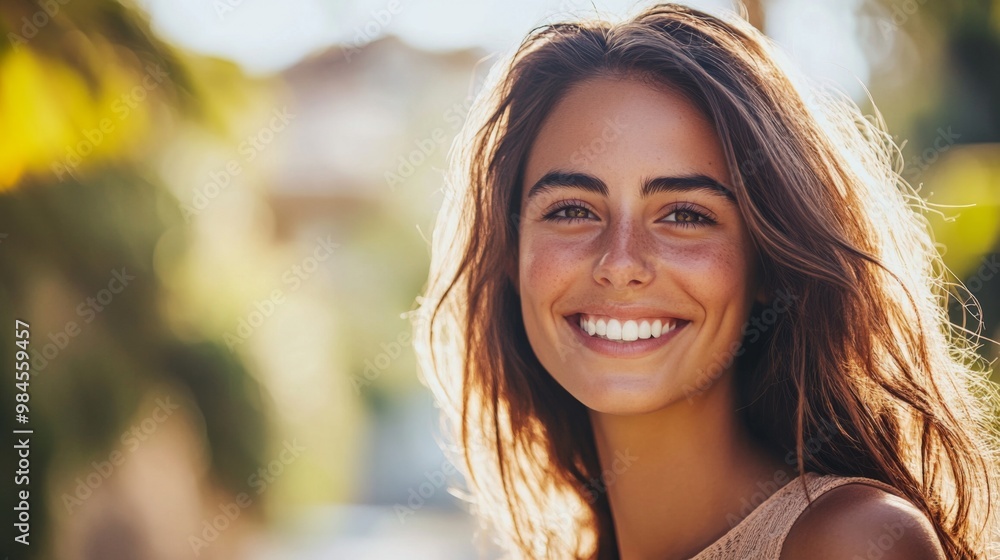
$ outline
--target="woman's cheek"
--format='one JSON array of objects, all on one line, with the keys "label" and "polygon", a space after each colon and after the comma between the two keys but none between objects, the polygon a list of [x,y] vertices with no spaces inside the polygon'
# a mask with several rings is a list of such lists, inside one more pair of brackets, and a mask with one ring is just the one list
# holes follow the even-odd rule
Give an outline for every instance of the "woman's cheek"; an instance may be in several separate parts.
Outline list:
[{"label": "woman's cheek", "polygon": [[520,269],[522,289],[535,290],[543,293],[578,280],[587,262],[587,243],[582,240],[573,240],[565,236],[543,235],[528,235],[522,242],[520,248]]},{"label": "woman's cheek", "polygon": [[744,296],[749,278],[746,256],[730,243],[720,243],[713,240],[702,243],[661,244],[658,250],[665,271],[673,277],[677,283],[683,285],[706,307],[732,301]]}]

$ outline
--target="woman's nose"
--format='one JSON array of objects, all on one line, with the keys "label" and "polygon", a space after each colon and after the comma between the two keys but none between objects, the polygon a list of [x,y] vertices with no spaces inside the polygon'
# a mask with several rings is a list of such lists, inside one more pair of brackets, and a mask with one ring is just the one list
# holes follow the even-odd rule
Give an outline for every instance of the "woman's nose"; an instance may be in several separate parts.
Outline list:
[{"label": "woman's nose", "polygon": [[610,226],[602,234],[600,253],[594,269],[594,278],[599,284],[619,290],[640,287],[649,283],[655,274],[648,257],[649,241],[641,225],[634,220],[618,220],[615,224]]}]

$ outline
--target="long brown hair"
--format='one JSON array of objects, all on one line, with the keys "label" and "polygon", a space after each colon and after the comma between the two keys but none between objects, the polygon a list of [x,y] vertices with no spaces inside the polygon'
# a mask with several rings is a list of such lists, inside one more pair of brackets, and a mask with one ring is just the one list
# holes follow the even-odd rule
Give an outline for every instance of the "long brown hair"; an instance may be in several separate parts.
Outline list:
[{"label": "long brown hair", "polygon": [[[994,534],[998,437],[993,423],[999,396],[975,350],[979,334],[949,322],[946,309],[955,287],[933,244],[922,201],[900,177],[901,160],[879,117],[867,118],[844,96],[805,86],[777,62],[779,56],[767,38],[739,18],[722,19],[680,5],[654,5],[625,22],[585,21],[545,25],[534,30],[507,60],[495,66],[449,156],[453,163],[434,235],[429,281],[415,316],[415,344],[424,382],[432,389],[456,445],[456,459],[467,480],[474,510],[515,558],[617,558],[617,546],[606,492],[592,489],[601,472],[588,413],[539,363],[528,343],[511,272],[518,250],[518,212],[525,159],[544,119],[570,87],[594,76],[629,77],[683,92],[714,124],[729,165],[734,193],[758,253],[768,291],[785,290],[799,298],[735,363],[743,418],[755,436],[772,449],[794,454],[797,471],[876,478],[897,488],[931,519],[949,558],[985,558]],[[805,442],[821,437],[826,444],[805,450]]]}]

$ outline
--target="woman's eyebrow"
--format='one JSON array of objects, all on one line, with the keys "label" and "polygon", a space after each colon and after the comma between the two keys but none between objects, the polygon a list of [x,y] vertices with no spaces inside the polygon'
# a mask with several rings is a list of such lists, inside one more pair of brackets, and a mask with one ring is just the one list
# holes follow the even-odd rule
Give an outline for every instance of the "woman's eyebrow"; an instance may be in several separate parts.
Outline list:
[{"label": "woman's eyebrow", "polygon": [[[641,197],[646,198],[653,194],[663,192],[676,192],[705,191],[711,194],[723,197],[731,202],[735,202],[735,198],[732,192],[718,181],[704,174],[691,174],[680,176],[664,176],[644,179],[641,190]],[[547,173],[532,185],[528,191],[527,199],[546,191],[559,188],[576,188],[596,193],[607,197],[609,193],[607,186],[601,179],[585,173],[555,170]]]}]

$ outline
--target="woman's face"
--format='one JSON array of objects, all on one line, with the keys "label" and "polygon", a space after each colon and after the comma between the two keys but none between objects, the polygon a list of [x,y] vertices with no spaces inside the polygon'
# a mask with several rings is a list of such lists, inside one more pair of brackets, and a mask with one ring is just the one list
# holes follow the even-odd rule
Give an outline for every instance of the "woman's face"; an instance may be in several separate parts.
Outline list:
[{"label": "woman's face", "polygon": [[755,254],[741,214],[731,194],[728,169],[716,131],[701,113],[681,95],[653,89],[636,81],[596,78],[573,87],[548,116],[528,155],[522,195],[517,281],[525,327],[532,348],[544,367],[569,393],[594,411],[623,414],[651,412],[704,390],[729,374],[722,364],[730,364],[755,297],[763,300],[756,281]]}]

